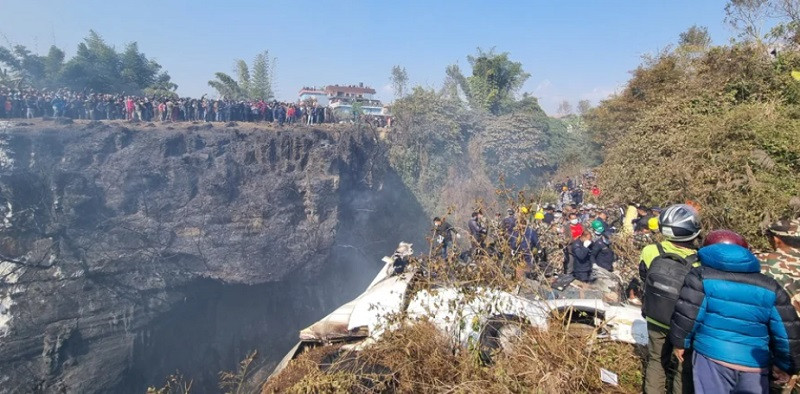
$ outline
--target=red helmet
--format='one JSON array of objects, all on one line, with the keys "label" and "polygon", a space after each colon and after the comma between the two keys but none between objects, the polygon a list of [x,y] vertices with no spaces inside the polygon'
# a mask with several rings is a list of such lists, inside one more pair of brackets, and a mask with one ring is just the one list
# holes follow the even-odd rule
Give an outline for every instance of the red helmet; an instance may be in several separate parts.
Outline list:
[{"label": "red helmet", "polygon": [[714,230],[709,233],[705,238],[703,246],[707,246],[719,243],[729,244],[733,244],[741,246],[746,248],[750,248],[747,242],[740,234],[730,230]]}]

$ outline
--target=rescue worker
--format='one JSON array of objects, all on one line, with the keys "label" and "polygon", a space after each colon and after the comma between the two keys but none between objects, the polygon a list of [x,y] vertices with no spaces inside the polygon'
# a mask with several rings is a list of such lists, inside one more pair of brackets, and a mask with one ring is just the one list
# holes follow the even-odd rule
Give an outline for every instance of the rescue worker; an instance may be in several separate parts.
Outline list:
[{"label": "rescue worker", "polygon": [[470,233],[471,239],[470,239],[472,247],[471,253],[475,253],[477,250],[481,250],[485,248],[485,241],[488,233],[488,229],[483,222],[483,214],[480,210],[472,213],[472,217],[468,223],[468,228]]},{"label": "rescue worker", "polygon": [[[566,266],[572,265],[572,276],[577,280],[584,282],[591,282],[595,280],[592,274],[591,249],[592,243],[592,231],[584,230],[579,237],[572,241],[568,247],[565,263]],[[565,268],[567,271],[569,268]]]},{"label": "rescue worker", "polygon": [[595,236],[595,238],[591,246],[591,260],[592,264],[602,268],[610,272],[613,272],[613,263],[616,259],[615,254],[611,247],[611,242],[601,221],[597,219],[592,222],[592,226]]},{"label": "rescue worker", "polygon": [[[667,341],[672,313],[678,298],[678,291],[681,287],[684,279],[690,268],[699,266],[695,248],[693,243],[700,233],[701,229],[699,215],[695,209],[685,204],[676,204],[664,210],[659,217],[659,229],[667,240],[647,246],[642,250],[639,267],[640,279],[644,285],[643,296],[643,314],[647,322],[648,336],[648,358],[644,380],[644,392],[649,394],[662,393],[682,393],[684,384],[691,385],[691,379],[683,380],[683,364],[673,355],[671,342]],[[692,370],[687,367],[687,373]]]},{"label": "rescue worker", "polygon": [[638,233],[647,230],[648,226],[648,222],[652,216],[650,214],[650,209],[643,205],[637,206],[637,218],[634,220],[633,225],[634,232]]},{"label": "rescue worker", "polygon": [[570,191],[569,193],[569,189],[567,186],[563,186],[559,198],[559,205],[560,203],[562,209],[564,209],[571,204],[572,204],[572,199]]},{"label": "rescue worker", "polygon": [[792,304],[800,315],[800,218],[792,220],[783,220],[772,223],[768,229],[769,240],[775,252],[764,254],[759,256],[762,263],[762,271],[767,275],[777,280],[791,296]]},{"label": "rescue worker", "polygon": [[610,235],[613,234],[613,230],[610,226],[608,222],[608,216],[604,209],[600,209],[597,214],[597,218],[601,223],[606,232],[608,232]]},{"label": "rescue worker", "polygon": [[555,218],[554,215],[555,207],[552,205],[547,205],[545,208],[544,219],[543,217],[543,222],[547,224],[552,224]]},{"label": "rescue worker", "polygon": [[761,273],[758,259],[749,251],[746,241],[737,233],[727,230],[717,230],[710,232],[698,254],[702,266],[692,269],[686,278],[672,317],[669,338],[675,349],[674,354],[681,361],[686,357],[684,351],[691,346],[693,353],[692,365],[694,388],[696,393],[768,393],[770,366],[779,381],[787,381],[790,373],[800,372],[800,319],[792,307],[787,293],[776,280]]},{"label": "rescue worker", "polygon": [[522,218],[510,237],[510,244],[512,252],[516,256],[521,256],[525,264],[524,269],[516,269],[515,271],[518,279],[522,279],[525,273],[529,273],[533,271],[534,256],[539,242],[537,232],[529,226],[527,220]]},{"label": "rescue worker", "polygon": [[647,229],[633,235],[634,246],[638,248],[642,248],[647,245],[656,242],[656,235],[658,231],[659,226],[657,217],[652,217],[648,219]]},{"label": "rescue worker", "polygon": [[544,270],[547,275],[551,275],[553,267],[550,263],[563,262],[564,258],[563,253],[564,249],[563,238],[561,234],[557,230],[561,227],[555,222],[547,224],[543,221],[538,233],[539,237],[539,247],[541,251],[540,255],[541,257],[540,262],[545,268]]},{"label": "rescue worker", "polygon": [[502,224],[507,237],[513,232],[515,227],[517,223],[517,219],[514,213],[514,209],[509,208],[507,211],[507,217],[503,219]]},{"label": "rescue worker", "polygon": [[434,240],[435,242],[441,250],[442,257],[446,259],[448,257],[448,253],[452,248],[454,240],[454,236],[457,232],[454,227],[444,220],[436,216],[433,221],[434,225]]}]

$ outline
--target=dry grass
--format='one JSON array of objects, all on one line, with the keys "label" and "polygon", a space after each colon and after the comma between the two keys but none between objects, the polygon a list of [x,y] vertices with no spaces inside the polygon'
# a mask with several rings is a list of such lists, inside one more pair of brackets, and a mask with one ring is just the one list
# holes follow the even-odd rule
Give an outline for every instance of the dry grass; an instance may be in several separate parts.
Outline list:
[{"label": "dry grass", "polygon": [[[303,355],[263,387],[262,393],[328,393],[341,392],[364,393],[396,392],[407,393],[519,393],[538,392],[547,393],[592,392],[631,393],[640,391],[642,375],[640,359],[633,345],[598,341],[593,330],[575,330],[556,323],[547,332],[531,328],[524,330],[514,344],[512,351],[496,355],[492,364],[487,366],[480,362],[475,351],[456,347],[429,322],[406,325],[389,333],[374,345],[352,356],[359,361],[360,369],[328,367],[326,372],[317,366],[321,354],[330,354],[339,350],[331,347],[317,348]],[[600,381],[600,367],[619,373],[619,387],[614,387]],[[375,366],[389,368],[391,375],[384,374],[382,379],[376,379],[374,373],[364,373],[364,369],[375,369]],[[344,360],[353,360],[347,357],[340,357]]]}]

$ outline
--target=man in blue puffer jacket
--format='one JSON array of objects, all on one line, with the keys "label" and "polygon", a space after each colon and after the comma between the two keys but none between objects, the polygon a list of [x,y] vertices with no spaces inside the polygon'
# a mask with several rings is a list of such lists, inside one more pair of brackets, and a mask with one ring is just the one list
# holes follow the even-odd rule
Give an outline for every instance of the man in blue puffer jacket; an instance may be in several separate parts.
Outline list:
[{"label": "man in blue puffer jacket", "polygon": [[[788,295],[775,280],[760,273],[760,262],[746,247],[746,242],[737,234],[727,231],[737,237],[741,242],[710,232],[705,245],[698,253],[702,266],[692,269],[686,278],[672,318],[669,337],[678,358],[682,359],[684,349],[693,348],[693,380],[696,393],[722,393],[734,392],[769,393],[768,377],[771,366],[776,376],[786,377],[786,372],[793,374],[800,372],[800,319],[792,306]],[[709,244],[708,239],[723,239],[717,243]]]}]

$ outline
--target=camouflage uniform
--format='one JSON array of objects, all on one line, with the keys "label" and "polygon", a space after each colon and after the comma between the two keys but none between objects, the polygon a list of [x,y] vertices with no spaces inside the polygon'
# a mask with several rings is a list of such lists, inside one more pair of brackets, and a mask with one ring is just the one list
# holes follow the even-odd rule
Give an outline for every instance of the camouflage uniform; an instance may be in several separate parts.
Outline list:
[{"label": "camouflage uniform", "polygon": [[633,244],[636,249],[642,249],[648,245],[655,243],[657,242],[653,234],[648,232],[644,233],[637,233],[633,235]]},{"label": "camouflage uniform", "polygon": [[[791,247],[787,245],[785,249],[759,255],[758,257],[762,262],[762,271],[767,275],[774,278],[782,285],[792,298],[792,303],[800,315],[800,249]],[[800,218],[789,221],[785,220],[774,223],[769,229],[770,234],[783,238],[800,239]]]},{"label": "camouflage uniform", "polygon": [[557,228],[558,225],[555,222],[549,225],[542,223],[538,226],[537,231],[539,235],[539,242],[540,248],[546,252],[548,264],[558,271],[562,264],[564,258],[563,251],[564,246],[562,240],[563,236],[558,233]]}]

